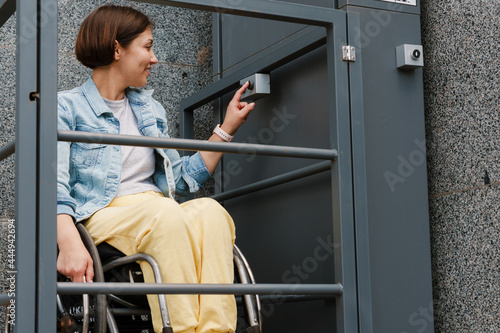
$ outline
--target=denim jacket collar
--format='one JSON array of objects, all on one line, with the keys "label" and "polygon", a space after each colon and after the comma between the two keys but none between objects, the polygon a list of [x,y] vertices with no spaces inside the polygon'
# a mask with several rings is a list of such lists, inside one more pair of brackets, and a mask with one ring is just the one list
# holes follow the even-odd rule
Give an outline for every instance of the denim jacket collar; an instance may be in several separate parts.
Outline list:
[{"label": "denim jacket collar", "polygon": [[[98,89],[93,80],[91,76],[82,86],[82,91],[89,103],[92,109],[98,117],[104,113],[111,113],[111,110],[107,106],[100,94]],[[129,100],[130,104],[135,104],[141,106],[146,104],[148,99],[150,99],[152,95],[154,90],[150,90],[134,88],[126,88],[126,95]]]}]

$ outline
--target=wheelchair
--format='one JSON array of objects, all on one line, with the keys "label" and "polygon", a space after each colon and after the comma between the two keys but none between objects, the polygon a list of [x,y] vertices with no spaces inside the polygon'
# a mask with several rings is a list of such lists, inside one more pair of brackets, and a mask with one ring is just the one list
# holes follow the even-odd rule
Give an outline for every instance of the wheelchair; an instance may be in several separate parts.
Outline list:
[{"label": "wheelchair", "polygon": [[[148,303],[145,295],[134,295],[132,296],[107,294],[109,295],[57,295],[57,330],[61,333],[120,333],[134,332],[141,333],[147,333],[154,332],[152,325]],[[84,243],[94,262],[94,282],[113,282],[136,283],[144,282],[141,269],[137,261],[144,260],[152,267],[156,283],[162,283],[159,267],[156,261],[151,256],[142,253],[126,256],[121,252],[107,243],[95,245],[91,236],[82,224],[78,223],[77,228]],[[254,333],[262,333],[261,303],[258,295],[245,295],[236,299],[238,310],[237,332]],[[233,251],[233,256],[235,272],[235,283],[255,284],[255,279],[246,259],[235,244]],[[173,333],[169,317],[168,309],[164,295],[158,295],[163,325],[163,333]],[[58,281],[69,281],[66,277],[58,273]]]}]

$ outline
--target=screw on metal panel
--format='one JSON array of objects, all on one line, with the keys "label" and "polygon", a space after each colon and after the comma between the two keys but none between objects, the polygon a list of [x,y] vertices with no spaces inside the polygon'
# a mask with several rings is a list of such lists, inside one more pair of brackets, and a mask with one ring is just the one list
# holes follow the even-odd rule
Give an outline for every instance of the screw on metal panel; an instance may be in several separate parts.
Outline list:
[{"label": "screw on metal panel", "polygon": [[37,92],[30,92],[29,95],[29,100],[31,101],[35,101],[39,99],[39,93]]}]

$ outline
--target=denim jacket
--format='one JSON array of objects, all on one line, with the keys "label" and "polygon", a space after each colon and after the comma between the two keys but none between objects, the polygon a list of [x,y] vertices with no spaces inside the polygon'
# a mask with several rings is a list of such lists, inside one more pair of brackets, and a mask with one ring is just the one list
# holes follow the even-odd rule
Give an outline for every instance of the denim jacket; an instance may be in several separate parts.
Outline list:
[{"label": "denim jacket", "polygon": [[[57,190],[58,214],[70,214],[77,222],[86,219],[98,210],[107,206],[116,195],[121,178],[121,146],[79,142],[58,142],[58,179]],[[120,124],[103,100],[93,80],[89,78],[82,86],[58,94],[58,130],[64,130],[119,134]],[[176,150],[168,149],[155,149],[156,165],[153,180],[165,196],[182,195],[197,191],[211,176],[199,153],[181,158]],[[168,132],[165,109],[151,97],[153,91],[130,88],[126,92],[131,108],[137,118],[139,131],[144,136],[168,138]]]}]

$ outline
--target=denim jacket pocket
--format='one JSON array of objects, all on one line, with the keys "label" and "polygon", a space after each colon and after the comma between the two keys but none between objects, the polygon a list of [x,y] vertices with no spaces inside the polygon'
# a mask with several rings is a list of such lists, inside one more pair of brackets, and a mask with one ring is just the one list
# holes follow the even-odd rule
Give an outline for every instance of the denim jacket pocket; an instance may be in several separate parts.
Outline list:
[{"label": "denim jacket pocket", "polygon": [[71,149],[72,153],[71,153],[73,164],[83,166],[92,167],[100,163],[102,159],[104,154],[104,149],[108,146],[104,144],[95,143],[73,142]]}]

